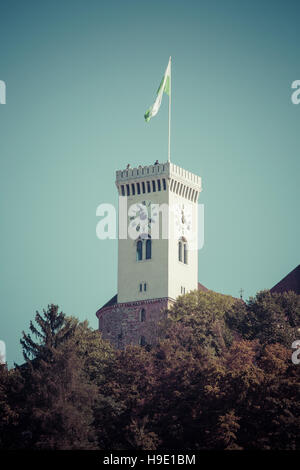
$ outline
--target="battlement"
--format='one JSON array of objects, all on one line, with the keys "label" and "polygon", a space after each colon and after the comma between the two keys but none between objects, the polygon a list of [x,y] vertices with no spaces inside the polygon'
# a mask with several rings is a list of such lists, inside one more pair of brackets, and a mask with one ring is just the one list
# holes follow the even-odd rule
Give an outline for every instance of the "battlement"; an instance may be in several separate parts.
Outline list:
[{"label": "battlement", "polygon": [[150,177],[158,175],[168,175],[168,169],[169,163],[162,164],[158,164],[146,166],[140,166],[136,168],[129,168],[122,170],[116,171],[116,182],[118,183],[122,181],[126,182],[128,180],[142,178]]},{"label": "battlement", "polygon": [[127,168],[124,170],[120,170],[116,171],[116,183],[117,187],[123,184],[134,183],[140,180],[151,180],[161,178],[165,179],[171,185],[172,181],[185,184],[199,192],[201,191],[201,177],[198,176],[170,162],[165,163],[161,163],[145,166],[140,166],[136,168]]}]

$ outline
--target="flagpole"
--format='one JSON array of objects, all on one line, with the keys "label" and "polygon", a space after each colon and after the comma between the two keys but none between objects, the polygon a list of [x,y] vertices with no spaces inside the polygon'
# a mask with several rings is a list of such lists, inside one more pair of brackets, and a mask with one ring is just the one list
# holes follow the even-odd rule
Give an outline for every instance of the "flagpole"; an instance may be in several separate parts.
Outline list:
[{"label": "flagpole", "polygon": [[170,67],[169,90],[169,115],[168,132],[168,162],[170,162],[170,148],[171,140],[170,142],[171,132],[171,55],[170,57]]}]

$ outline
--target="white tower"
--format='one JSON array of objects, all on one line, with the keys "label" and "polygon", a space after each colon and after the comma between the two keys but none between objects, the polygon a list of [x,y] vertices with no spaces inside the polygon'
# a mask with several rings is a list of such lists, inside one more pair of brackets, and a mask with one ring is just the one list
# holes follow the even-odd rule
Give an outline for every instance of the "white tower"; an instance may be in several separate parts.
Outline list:
[{"label": "white tower", "polygon": [[[120,197],[126,198],[129,211],[127,218],[129,229],[136,236],[135,240],[130,236],[125,239],[120,238],[121,233],[119,231],[118,282],[118,303],[165,298],[175,300],[179,295],[198,288],[198,264],[197,241],[198,237],[197,216],[197,202],[201,187],[201,178],[169,162],[164,164],[157,164],[120,171],[116,171],[116,183]],[[120,203],[119,224],[124,223],[126,208]],[[153,225],[159,226],[159,232],[154,236]],[[147,228],[151,238],[147,238]]]},{"label": "white tower", "polygon": [[178,296],[198,288],[198,256],[197,247],[198,233],[197,218],[198,210],[197,202],[201,188],[201,178],[169,162],[161,165],[157,162],[153,165],[116,171],[116,184],[119,194],[119,232],[118,255],[118,293],[110,301],[97,311],[99,322],[99,328],[104,338],[109,340],[116,348],[123,348],[130,344],[152,344],[157,340],[159,322],[164,316],[164,312]]}]

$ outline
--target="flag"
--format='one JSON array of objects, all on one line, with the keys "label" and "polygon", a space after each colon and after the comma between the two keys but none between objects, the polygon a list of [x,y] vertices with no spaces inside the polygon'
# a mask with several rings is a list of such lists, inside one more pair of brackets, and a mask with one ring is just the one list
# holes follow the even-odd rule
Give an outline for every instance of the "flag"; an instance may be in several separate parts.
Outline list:
[{"label": "flag", "polygon": [[171,56],[170,58],[165,73],[162,79],[159,87],[157,91],[157,94],[156,99],[154,103],[146,112],[144,116],[146,122],[148,122],[151,118],[157,114],[161,105],[163,93],[165,92],[166,94],[170,96],[171,73]]}]

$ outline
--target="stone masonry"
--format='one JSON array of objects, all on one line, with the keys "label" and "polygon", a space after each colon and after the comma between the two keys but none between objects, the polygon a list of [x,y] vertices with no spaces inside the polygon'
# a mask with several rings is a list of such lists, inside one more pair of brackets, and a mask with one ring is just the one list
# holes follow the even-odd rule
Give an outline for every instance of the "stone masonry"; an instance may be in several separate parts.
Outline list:
[{"label": "stone masonry", "polygon": [[[143,344],[155,344],[158,334],[158,323],[166,317],[166,311],[172,302],[166,298],[158,299],[130,302],[131,303],[116,303],[105,306],[98,310],[96,314],[99,320],[99,329],[102,333],[103,338],[110,341],[113,346],[119,349],[124,349],[125,346],[130,344],[134,345]],[[144,310],[144,319],[141,315],[142,310]]]}]

